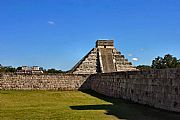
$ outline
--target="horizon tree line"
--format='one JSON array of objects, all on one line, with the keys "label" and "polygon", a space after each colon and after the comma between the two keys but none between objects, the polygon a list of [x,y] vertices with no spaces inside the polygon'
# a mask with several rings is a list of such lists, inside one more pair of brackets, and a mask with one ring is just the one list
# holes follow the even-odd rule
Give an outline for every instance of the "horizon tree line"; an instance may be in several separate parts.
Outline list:
[{"label": "horizon tree line", "polygon": [[[14,73],[18,71],[19,70],[21,70],[21,67],[17,67],[17,68],[10,66],[3,66],[1,63],[0,65],[0,73],[6,73],[10,72]],[[45,73],[64,73],[67,71],[58,70],[54,68],[47,69],[43,69],[42,67],[39,68]]]},{"label": "horizon tree line", "polygon": [[166,55],[163,56],[165,57],[161,57],[159,56],[153,60],[151,65],[140,65],[136,67],[141,70],[155,69],[159,69],[172,68],[180,68],[180,59],[175,58],[177,57],[172,57],[174,56],[170,54],[166,54]]}]

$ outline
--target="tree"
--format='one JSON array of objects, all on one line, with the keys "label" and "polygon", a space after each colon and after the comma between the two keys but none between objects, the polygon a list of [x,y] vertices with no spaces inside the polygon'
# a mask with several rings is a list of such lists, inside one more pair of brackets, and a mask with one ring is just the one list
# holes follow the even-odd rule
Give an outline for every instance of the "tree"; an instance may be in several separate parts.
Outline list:
[{"label": "tree", "polygon": [[56,70],[53,68],[49,69],[46,71],[49,73],[56,73]]},{"label": "tree", "polygon": [[47,72],[48,73],[63,73],[63,71],[54,69],[55,68],[50,68],[52,69],[48,69]]},{"label": "tree", "polygon": [[6,72],[16,72],[16,68],[8,67],[7,69],[6,67]]},{"label": "tree", "polygon": [[180,60],[177,60],[177,58],[172,56],[173,55],[168,54],[164,56],[164,58],[157,56],[159,57],[155,58],[156,59],[152,61],[152,66],[150,67],[157,69],[171,68],[175,68],[180,67]]},{"label": "tree", "polygon": [[8,67],[1,66],[0,68],[0,72],[16,72],[16,68],[10,67],[12,66],[6,66]]},{"label": "tree", "polygon": [[22,67],[18,67],[17,70],[22,70]]},{"label": "tree", "polygon": [[163,60],[165,68],[176,68],[179,63],[177,62],[179,62],[176,57],[171,56],[173,55],[168,54],[164,56],[164,62]]},{"label": "tree", "polygon": [[152,69],[151,66],[147,65],[140,65],[136,67],[137,69],[142,70],[147,70]]},{"label": "tree", "polygon": [[179,59],[177,64],[177,68],[180,68],[180,59]]},{"label": "tree", "polygon": [[152,65],[151,66],[152,68],[161,69],[164,67],[163,64],[163,58],[158,56],[159,57],[155,58],[156,59],[152,61]]}]

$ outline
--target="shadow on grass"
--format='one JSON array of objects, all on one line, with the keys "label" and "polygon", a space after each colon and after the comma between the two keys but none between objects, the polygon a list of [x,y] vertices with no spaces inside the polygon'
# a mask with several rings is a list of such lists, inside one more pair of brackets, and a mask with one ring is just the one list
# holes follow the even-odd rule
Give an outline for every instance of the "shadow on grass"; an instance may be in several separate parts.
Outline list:
[{"label": "shadow on grass", "polygon": [[105,114],[109,115],[113,115],[120,119],[133,120],[180,120],[180,115],[179,113],[169,112],[164,110],[152,108],[144,105],[137,104],[132,102],[128,102],[124,100],[120,99],[111,98],[97,93],[93,91],[87,90],[85,91],[81,91],[83,92],[90,95],[111,103],[111,104],[90,105],[72,106],[70,106],[71,109],[76,110],[105,110],[108,112]]}]

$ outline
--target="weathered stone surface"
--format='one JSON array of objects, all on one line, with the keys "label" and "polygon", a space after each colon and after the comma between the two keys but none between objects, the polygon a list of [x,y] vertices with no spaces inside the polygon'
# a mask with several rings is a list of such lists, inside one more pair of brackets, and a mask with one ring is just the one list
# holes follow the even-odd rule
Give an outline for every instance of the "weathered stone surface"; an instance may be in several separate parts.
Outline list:
[{"label": "weathered stone surface", "polygon": [[127,58],[126,60],[123,54],[122,56],[121,53],[117,51],[114,47],[114,41],[112,40],[97,40],[96,44],[96,48],[94,48],[81,60],[70,70],[70,73],[79,74],[91,74],[102,73],[106,73],[120,71],[137,71],[137,69],[132,66],[131,62],[128,62]]},{"label": "weathered stone surface", "polygon": [[117,98],[121,98],[142,104],[144,104],[155,107],[155,108],[159,108],[171,111],[180,112],[180,69],[166,69],[162,70],[138,71],[119,72],[109,73],[103,73],[88,75],[67,74],[47,75],[27,75],[5,74],[0,74],[0,90],[8,90],[12,89],[17,90],[69,90],[86,89],[90,89],[102,94],[113,97]]},{"label": "weathered stone surface", "polygon": [[117,98],[121,98],[133,101],[142,104],[146,104],[157,108],[166,109],[166,110],[180,112],[180,81],[179,77],[180,69],[167,69],[163,70],[139,71],[119,72],[113,73],[109,73],[95,74],[90,76],[91,84],[91,90],[93,90],[104,95]]},{"label": "weathered stone surface", "polygon": [[89,75],[82,75],[66,74],[48,75],[26,75],[8,74],[4,74],[0,76],[0,90],[13,90],[11,89],[18,90],[18,89],[25,90],[76,90],[80,88],[80,87],[83,89],[88,89],[88,86],[84,86],[88,84],[82,84],[85,82]]},{"label": "weathered stone surface", "polygon": [[97,60],[98,62],[97,57],[98,59],[97,54],[97,48],[93,48],[88,54],[73,67],[70,71],[70,73],[79,74],[93,74],[98,72],[98,68],[96,67],[98,67]]}]

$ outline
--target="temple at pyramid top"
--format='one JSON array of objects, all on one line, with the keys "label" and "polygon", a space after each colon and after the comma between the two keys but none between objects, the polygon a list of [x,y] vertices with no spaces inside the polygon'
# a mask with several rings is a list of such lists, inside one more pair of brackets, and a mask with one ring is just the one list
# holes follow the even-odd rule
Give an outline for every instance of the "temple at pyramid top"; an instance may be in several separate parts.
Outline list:
[{"label": "temple at pyramid top", "polygon": [[97,40],[96,43],[96,48],[114,48],[114,41],[112,40]]},{"label": "temple at pyramid top", "polygon": [[88,74],[105,73],[123,71],[136,71],[138,70],[134,67],[133,67],[131,62],[128,62],[127,58],[126,60],[124,56],[125,55],[123,55],[115,49],[114,44],[114,40],[97,40],[96,43],[96,47],[94,48],[78,62],[70,71],[70,73],[79,74]]}]

